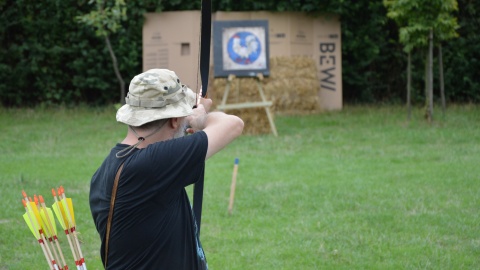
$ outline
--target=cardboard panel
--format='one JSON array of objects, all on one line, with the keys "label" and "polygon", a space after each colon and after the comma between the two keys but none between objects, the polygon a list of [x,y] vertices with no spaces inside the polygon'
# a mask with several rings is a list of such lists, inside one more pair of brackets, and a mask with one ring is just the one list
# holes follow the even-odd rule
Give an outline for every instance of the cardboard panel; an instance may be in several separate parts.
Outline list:
[{"label": "cardboard panel", "polygon": [[145,13],[145,23],[143,29],[143,71],[153,68],[167,68],[174,71],[179,77],[183,84],[187,85],[195,91],[200,83],[198,66],[199,52],[200,25],[201,15],[200,11],[183,11],[179,12]]},{"label": "cardboard panel", "polygon": [[314,47],[313,56],[317,63],[318,75],[320,82],[319,98],[321,107],[326,110],[332,110],[341,109],[343,105],[342,98],[342,70],[341,47],[341,32],[339,18],[336,16],[326,16],[314,19]]},{"label": "cardboard panel", "polygon": [[219,11],[215,13],[213,17],[214,20],[222,21],[229,20],[248,20],[252,19],[251,12],[225,12]]},{"label": "cardboard panel", "polygon": [[291,35],[289,41],[291,45],[290,54],[292,56],[312,56],[313,52],[313,19],[303,13],[297,12],[291,12],[287,13],[289,18],[289,24]]},{"label": "cardboard panel", "polygon": [[258,19],[267,20],[269,23],[269,45],[270,57],[284,56],[291,50],[290,43],[290,19],[285,13],[267,12],[252,12],[251,15],[252,19],[260,20]]}]

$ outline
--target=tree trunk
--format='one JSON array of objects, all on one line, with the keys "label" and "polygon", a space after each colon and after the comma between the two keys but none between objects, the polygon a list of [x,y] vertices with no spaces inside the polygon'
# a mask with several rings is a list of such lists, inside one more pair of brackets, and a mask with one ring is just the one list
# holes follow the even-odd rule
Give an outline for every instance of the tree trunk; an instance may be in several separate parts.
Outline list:
[{"label": "tree trunk", "polygon": [[411,118],[411,52],[412,51],[408,52],[407,75],[407,118],[409,122]]},{"label": "tree trunk", "polygon": [[433,121],[433,29],[430,30],[429,39],[428,60],[428,111],[428,121],[431,122]]},{"label": "tree trunk", "polygon": [[443,118],[445,118],[446,107],[445,94],[444,86],[444,82],[443,65],[442,46],[443,45],[439,44],[438,49],[439,69],[439,76],[440,92],[441,96],[442,110]]},{"label": "tree trunk", "polygon": [[109,50],[112,61],[113,66],[115,73],[120,85],[120,102],[121,104],[125,104],[125,95],[126,97],[125,88],[125,83],[119,71],[118,64],[116,57],[111,45],[108,35],[105,36],[105,41]]},{"label": "tree trunk", "polygon": [[425,98],[424,117],[425,119],[429,120],[430,116],[429,111],[429,95],[428,91],[429,87],[428,82],[429,84],[429,75],[428,71],[429,63],[429,57],[428,50],[429,49],[425,50],[425,56],[424,54],[425,59],[424,72],[424,90]]}]

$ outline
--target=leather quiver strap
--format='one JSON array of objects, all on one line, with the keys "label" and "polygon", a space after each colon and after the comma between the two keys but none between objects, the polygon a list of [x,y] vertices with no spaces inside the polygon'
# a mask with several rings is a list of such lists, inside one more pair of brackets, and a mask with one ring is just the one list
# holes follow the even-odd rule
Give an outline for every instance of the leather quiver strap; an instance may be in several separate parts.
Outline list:
[{"label": "leather quiver strap", "polygon": [[119,178],[124,164],[122,163],[117,171],[113,185],[111,197],[110,208],[108,217],[107,222],[106,232],[105,253],[105,262],[104,266],[106,270],[107,267],[108,255],[109,240],[111,225],[112,220],[113,216],[114,204],[115,204],[116,194],[118,186]]}]

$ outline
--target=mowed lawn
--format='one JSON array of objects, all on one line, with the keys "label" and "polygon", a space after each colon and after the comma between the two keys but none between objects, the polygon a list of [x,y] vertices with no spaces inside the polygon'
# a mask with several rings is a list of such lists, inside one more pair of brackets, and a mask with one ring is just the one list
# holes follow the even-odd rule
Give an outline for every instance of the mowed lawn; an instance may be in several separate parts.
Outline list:
[{"label": "mowed lawn", "polygon": [[[480,269],[480,106],[463,105],[448,107],[445,118],[437,108],[431,125],[423,119],[423,110],[414,108],[411,121],[406,121],[406,108],[398,106],[347,106],[341,111],[302,116],[277,116],[275,120],[279,135],[243,136],[207,162],[201,238],[211,269]],[[88,269],[102,269],[99,252],[100,242],[89,211],[88,198],[90,178],[114,144],[124,138],[126,127],[115,122],[115,110],[111,108],[90,109],[82,107],[49,109],[0,109],[0,196],[2,203],[0,214],[0,269],[49,269],[41,249],[23,220],[22,189],[29,195],[43,195],[49,207],[53,202],[51,189],[62,185],[74,204],[77,227]],[[240,159],[233,214],[229,215],[227,209],[235,157]],[[70,269],[75,268],[65,235],[60,229],[59,238]]]}]

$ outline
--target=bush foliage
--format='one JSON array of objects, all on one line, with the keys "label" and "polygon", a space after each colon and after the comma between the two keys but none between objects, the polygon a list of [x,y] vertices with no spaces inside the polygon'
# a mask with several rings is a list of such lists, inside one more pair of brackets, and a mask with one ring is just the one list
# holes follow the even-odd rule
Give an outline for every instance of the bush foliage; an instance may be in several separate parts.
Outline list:
[{"label": "bush foliage", "polygon": [[[41,1],[27,0],[0,0],[0,92],[0,102],[5,106],[31,106],[39,104],[74,104],[83,103],[98,105],[118,102],[119,90],[108,50],[103,39],[96,37],[94,30],[78,23],[75,18],[96,8],[86,0],[69,1],[45,0]],[[398,39],[398,26],[386,16],[387,12],[381,1],[355,0],[336,1],[330,0],[267,0],[263,1],[251,0],[240,1],[226,0],[213,0],[213,11],[245,11],[258,10],[281,11],[301,11],[309,13],[325,12],[339,14],[342,21],[342,56],[344,101],[369,103],[378,102],[401,102],[405,99],[406,75],[406,56]],[[480,1],[459,0],[456,15],[460,26],[459,37],[443,44],[443,52],[446,96],[449,102],[480,102],[480,35],[477,30],[480,25]],[[143,13],[151,12],[200,9],[200,1],[174,0],[169,1],[149,0],[127,1],[127,19],[122,24],[122,28],[110,38],[118,59],[120,72],[126,82],[142,71],[142,39]],[[424,51],[418,50],[413,52],[413,98],[418,104],[423,102]],[[439,85],[436,81],[434,91],[438,91]],[[107,5],[114,1],[105,0]]]}]

